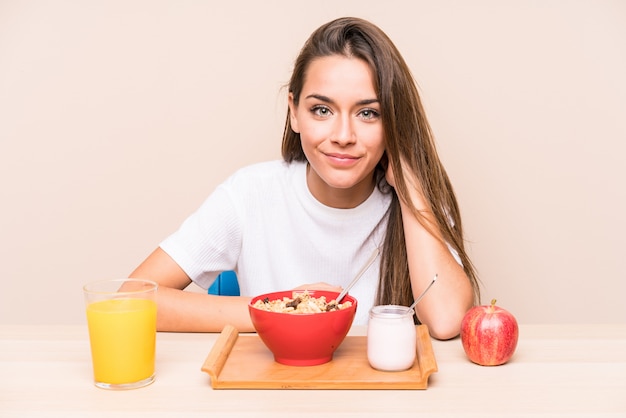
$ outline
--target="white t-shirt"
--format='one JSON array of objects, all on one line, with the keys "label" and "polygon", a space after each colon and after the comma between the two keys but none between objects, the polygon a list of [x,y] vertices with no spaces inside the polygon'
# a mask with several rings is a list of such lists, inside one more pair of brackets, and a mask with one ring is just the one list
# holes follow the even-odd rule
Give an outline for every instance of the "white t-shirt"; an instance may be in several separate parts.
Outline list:
[{"label": "white t-shirt", "polygon": [[[355,209],[338,209],[325,206],[313,197],[306,183],[306,164],[301,162],[271,161],[252,165],[241,169],[216,188],[196,212],[186,219],[179,229],[160,244],[161,248],[173,258],[195,283],[207,289],[221,271],[236,270],[242,295],[251,296],[274,291],[287,290],[306,283],[325,282],[345,288],[378,247],[381,251],[386,228],[391,195],[381,193],[376,187],[369,198]],[[378,285],[380,262],[380,255],[349,293],[359,301],[354,324],[366,324],[369,310],[373,305]]]}]

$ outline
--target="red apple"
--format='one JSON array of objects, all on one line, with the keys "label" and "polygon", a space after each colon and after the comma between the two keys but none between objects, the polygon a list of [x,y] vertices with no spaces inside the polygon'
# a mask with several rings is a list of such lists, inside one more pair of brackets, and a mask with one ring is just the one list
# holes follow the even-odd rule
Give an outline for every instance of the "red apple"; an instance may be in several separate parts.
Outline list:
[{"label": "red apple", "polygon": [[470,360],[477,364],[485,366],[496,366],[506,363],[513,355],[517,345],[519,332],[516,318],[508,311],[495,305],[496,301],[494,298],[489,305],[477,306],[470,309],[465,315],[461,324],[461,338],[464,350]]}]

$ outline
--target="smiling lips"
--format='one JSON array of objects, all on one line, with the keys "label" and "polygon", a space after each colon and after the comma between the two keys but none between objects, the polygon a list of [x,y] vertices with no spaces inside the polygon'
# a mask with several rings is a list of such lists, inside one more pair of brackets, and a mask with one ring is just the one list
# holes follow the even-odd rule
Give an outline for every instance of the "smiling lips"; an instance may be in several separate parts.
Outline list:
[{"label": "smiling lips", "polygon": [[359,161],[360,157],[353,156],[348,154],[331,153],[324,154],[333,165],[343,167],[354,165],[355,163]]}]

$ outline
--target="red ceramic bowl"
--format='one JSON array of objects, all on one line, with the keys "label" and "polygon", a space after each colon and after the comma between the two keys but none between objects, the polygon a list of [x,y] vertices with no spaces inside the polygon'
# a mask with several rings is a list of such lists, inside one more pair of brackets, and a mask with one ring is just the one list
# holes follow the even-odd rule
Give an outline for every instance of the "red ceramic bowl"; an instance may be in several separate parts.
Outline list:
[{"label": "red ceramic bowl", "polygon": [[[267,298],[271,301],[293,296],[293,290],[265,294],[254,297],[249,304],[249,311],[252,322],[260,338],[273,354],[276,362],[287,365],[296,366],[311,366],[325,363],[331,360],[335,351],[343,341],[351,326],[356,312],[357,300],[347,294],[341,302],[351,301],[353,306],[339,310],[328,312],[300,314],[272,312],[266,311],[253,307],[255,301]],[[338,296],[338,292],[320,291],[309,291],[312,297],[325,296],[328,303]]]}]

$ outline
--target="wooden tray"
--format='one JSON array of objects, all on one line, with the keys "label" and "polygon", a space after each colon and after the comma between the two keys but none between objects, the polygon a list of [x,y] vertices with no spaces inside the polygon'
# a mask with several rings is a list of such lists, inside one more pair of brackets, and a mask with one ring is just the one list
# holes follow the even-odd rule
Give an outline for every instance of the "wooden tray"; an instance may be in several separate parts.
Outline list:
[{"label": "wooden tray", "polygon": [[373,369],[366,359],[366,336],[347,336],[335,353],[331,361],[321,365],[300,367],[283,365],[275,362],[272,354],[256,334],[240,335],[232,325],[224,328],[206,359],[201,369],[210,375],[212,389],[219,389],[426,389],[429,377],[437,368],[427,327],[423,325],[417,325],[417,357],[412,369],[400,372],[384,372]]}]

